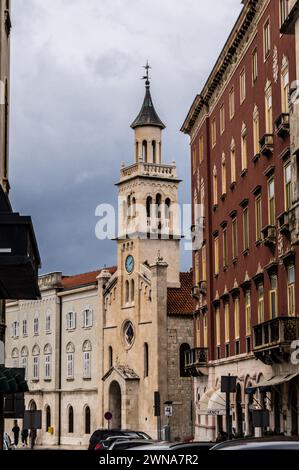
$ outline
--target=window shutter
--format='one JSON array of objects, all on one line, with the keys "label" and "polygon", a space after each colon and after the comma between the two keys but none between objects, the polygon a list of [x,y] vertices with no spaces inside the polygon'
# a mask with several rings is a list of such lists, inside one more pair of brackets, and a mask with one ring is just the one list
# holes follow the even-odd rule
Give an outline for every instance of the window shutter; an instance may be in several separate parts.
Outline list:
[{"label": "window shutter", "polygon": [[75,330],[76,327],[76,312],[73,312],[73,326]]}]

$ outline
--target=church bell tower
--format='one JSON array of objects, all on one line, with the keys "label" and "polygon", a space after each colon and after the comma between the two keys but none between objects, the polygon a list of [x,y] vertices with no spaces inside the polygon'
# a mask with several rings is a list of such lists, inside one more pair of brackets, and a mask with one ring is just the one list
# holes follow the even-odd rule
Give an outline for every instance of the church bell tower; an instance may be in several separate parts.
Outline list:
[{"label": "church bell tower", "polygon": [[134,132],[134,162],[128,166],[122,165],[119,186],[119,226],[118,249],[118,268],[123,274],[124,279],[139,271],[141,266],[152,266],[158,261],[167,263],[167,281],[168,287],[180,287],[179,274],[180,269],[179,262],[180,228],[178,201],[178,188],[180,181],[177,177],[175,161],[170,164],[163,163],[162,133],[165,128],[154,107],[151,95],[149,71],[150,65],[145,66],[146,74],[143,78],[145,82],[145,97],[140,112],[131,125]]}]

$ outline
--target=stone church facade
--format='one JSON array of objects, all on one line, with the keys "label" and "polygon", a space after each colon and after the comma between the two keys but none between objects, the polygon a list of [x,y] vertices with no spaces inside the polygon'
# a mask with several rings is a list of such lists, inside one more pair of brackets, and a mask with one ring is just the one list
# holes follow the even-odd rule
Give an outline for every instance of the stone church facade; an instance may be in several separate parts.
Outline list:
[{"label": "stone church facade", "polygon": [[[179,249],[181,237],[177,228],[178,181],[175,164],[162,164],[162,132],[165,127],[155,111],[150,92],[150,84],[147,78],[145,98],[140,113],[132,125],[135,138],[135,162],[122,168],[118,186],[122,220],[120,232],[117,241],[117,267],[74,276],[64,276],[61,272],[40,276],[42,299],[36,302],[13,302],[7,304],[7,321],[12,333],[7,335],[6,352],[6,364],[25,367],[30,390],[26,398],[26,407],[42,409],[43,427],[38,436],[39,442],[46,445],[57,444],[86,444],[93,430],[108,426],[104,418],[105,411],[112,412],[112,427],[142,430],[157,439],[164,425],[170,425],[172,439],[184,439],[193,436],[192,379],[185,371],[185,351],[190,348],[193,336],[192,325],[192,272],[179,273]],[[154,411],[154,392],[160,393],[161,418],[156,417]],[[164,416],[165,402],[172,404],[172,417]]]}]

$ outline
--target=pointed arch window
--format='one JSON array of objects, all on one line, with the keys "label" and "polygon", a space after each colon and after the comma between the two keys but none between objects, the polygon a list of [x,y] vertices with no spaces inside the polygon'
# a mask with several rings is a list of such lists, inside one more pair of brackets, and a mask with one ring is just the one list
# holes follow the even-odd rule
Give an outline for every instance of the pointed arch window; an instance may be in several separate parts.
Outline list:
[{"label": "pointed arch window", "polygon": [[158,193],[156,196],[156,204],[157,218],[161,219],[161,208],[162,198],[161,194]]},{"label": "pointed arch window", "polygon": [[29,352],[27,347],[25,346],[24,346],[21,351],[21,368],[25,369],[25,379],[27,379],[28,373],[28,360]]},{"label": "pointed arch window", "polygon": [[127,279],[125,282],[125,303],[128,303],[129,301],[129,282]]},{"label": "pointed arch window", "polygon": [[19,366],[19,350],[16,348],[14,348],[12,352],[12,365],[13,367],[18,368]]},{"label": "pointed arch window", "polygon": [[46,409],[46,432],[49,432],[49,428],[51,427],[51,410],[50,406],[47,406]]},{"label": "pointed arch window", "polygon": [[148,161],[147,148],[147,142],[145,139],[142,143],[142,158],[144,162],[147,162]]},{"label": "pointed arch window", "polygon": [[51,380],[51,372],[52,354],[52,348],[50,344],[47,344],[44,349],[45,367],[45,380]]},{"label": "pointed arch window", "polygon": [[133,279],[131,281],[131,293],[130,291],[131,302],[133,303],[135,299],[135,283]]},{"label": "pointed arch window", "polygon": [[171,202],[170,198],[167,198],[165,201],[165,219],[168,220],[170,219],[170,212]]},{"label": "pointed arch window", "polygon": [[85,434],[90,434],[91,432],[91,415],[90,408],[91,407],[87,406],[85,408]]},{"label": "pointed arch window", "polygon": [[149,376],[149,348],[148,343],[145,343],[144,346],[144,376],[145,378]]},{"label": "pointed arch window", "polygon": [[45,331],[46,329],[46,334],[50,334],[51,332],[51,315],[48,311],[47,313],[46,318],[46,326]]},{"label": "pointed arch window", "polygon": [[157,145],[155,140],[153,140],[151,144],[152,154],[152,160],[155,165],[157,162]]},{"label": "pointed arch window", "polygon": [[69,406],[68,413],[68,433],[70,434],[74,433],[74,414],[73,407],[71,406]]},{"label": "pointed arch window", "polygon": [[150,218],[151,217],[152,203],[152,197],[150,196],[148,196],[146,202],[146,206],[147,218]]},{"label": "pointed arch window", "polygon": [[33,358],[33,380],[39,380],[39,367],[40,353],[40,349],[38,345],[35,345],[33,348],[32,352]]},{"label": "pointed arch window", "polygon": [[113,366],[113,350],[112,346],[109,346],[108,351],[109,364],[109,368],[110,370]]},{"label": "pointed arch window", "polygon": [[68,380],[73,380],[74,378],[74,360],[75,348],[73,344],[74,343],[68,343],[66,350],[67,356],[67,373],[66,375]]},{"label": "pointed arch window", "polygon": [[90,379],[91,377],[91,356],[92,346],[90,341],[88,340],[86,340],[83,344],[83,378],[86,379]]}]

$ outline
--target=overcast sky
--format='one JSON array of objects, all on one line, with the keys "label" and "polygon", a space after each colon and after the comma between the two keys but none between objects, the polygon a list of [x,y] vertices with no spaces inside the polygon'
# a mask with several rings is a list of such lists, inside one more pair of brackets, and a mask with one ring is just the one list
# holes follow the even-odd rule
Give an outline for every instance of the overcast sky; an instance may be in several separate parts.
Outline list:
[{"label": "overcast sky", "polygon": [[[84,272],[116,263],[116,247],[114,241],[100,242],[95,238],[95,209],[99,203],[116,204],[117,191],[114,185],[118,180],[121,162],[134,163],[133,131],[128,127],[139,112],[144,96],[144,84],[140,79],[143,73],[142,66],[148,59],[153,68],[151,72],[153,101],[160,117],[168,127],[164,132],[164,162],[177,161],[178,174],[183,180],[180,193],[181,203],[190,202],[190,174],[189,141],[179,130],[195,96],[201,89],[241,9],[241,0],[12,0],[11,97],[11,145],[10,164],[11,196],[15,211],[32,216],[43,263],[42,273],[57,270],[70,274]],[[182,253],[182,269],[189,269],[191,264],[190,254]]]}]

